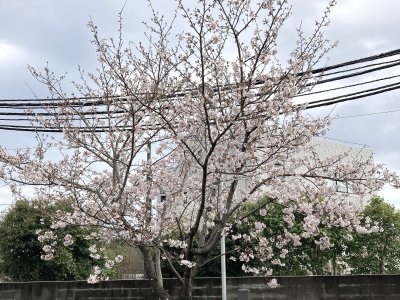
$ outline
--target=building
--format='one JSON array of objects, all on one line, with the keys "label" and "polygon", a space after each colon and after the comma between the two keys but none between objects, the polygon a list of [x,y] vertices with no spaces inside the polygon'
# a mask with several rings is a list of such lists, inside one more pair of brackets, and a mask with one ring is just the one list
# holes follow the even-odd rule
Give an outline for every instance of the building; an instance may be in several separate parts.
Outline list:
[{"label": "building", "polygon": [[[347,142],[333,139],[323,138],[315,138],[312,142],[319,157],[323,159],[346,153],[347,156],[344,161],[348,160],[349,162],[355,158],[360,158],[366,160],[372,158],[373,154],[372,150],[368,146],[364,145]],[[332,183],[335,187],[338,193],[345,193],[347,198],[362,208],[364,208],[373,195],[373,192],[363,197],[358,195],[353,192],[350,184],[346,181],[336,180],[332,179]]]}]

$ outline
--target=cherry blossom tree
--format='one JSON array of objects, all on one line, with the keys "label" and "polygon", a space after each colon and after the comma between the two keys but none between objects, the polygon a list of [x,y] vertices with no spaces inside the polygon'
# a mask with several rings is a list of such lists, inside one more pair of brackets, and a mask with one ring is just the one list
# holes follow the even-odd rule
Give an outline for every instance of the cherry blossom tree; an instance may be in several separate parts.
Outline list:
[{"label": "cherry blossom tree", "polygon": [[[346,153],[328,158],[319,157],[310,140],[324,134],[329,124],[329,118],[309,119],[302,113],[308,104],[295,104],[293,97],[310,90],[315,82],[311,71],[333,45],[324,38],[324,29],[329,23],[328,15],[336,1],[329,1],[321,19],[308,37],[299,27],[297,43],[284,64],[279,61],[277,34],[292,12],[286,0],[199,0],[193,7],[182,0],[177,0],[176,23],[169,23],[153,9],[152,22],[147,24],[146,43],[124,43],[121,23],[119,39],[102,39],[93,23],[89,23],[99,64],[95,73],[81,72],[81,82],[75,82],[76,93],[69,95],[63,89],[63,77],[58,77],[47,68],[43,72],[30,68],[36,79],[48,86],[52,100],[48,100],[33,121],[38,130],[61,131],[44,136],[38,134],[38,147],[11,154],[0,148],[1,178],[11,184],[14,192],[20,194],[19,184],[34,186],[38,194],[54,201],[67,197],[73,200],[73,212],[56,215],[54,228],[70,224],[98,227],[96,239],[119,238],[140,249],[143,256],[147,278],[151,281],[154,292],[160,299],[171,299],[171,295],[163,287],[159,264],[160,256],[166,260],[182,286],[180,299],[191,299],[192,283],[199,269],[211,259],[210,254],[222,235],[229,235],[234,224],[246,222],[247,218],[241,207],[247,203],[258,201],[262,196],[286,206],[285,221],[290,224],[296,212],[304,215],[303,230],[297,234],[282,232],[267,241],[261,233],[265,225],[257,222],[250,234],[238,237],[258,244],[251,252],[244,250],[239,257],[246,272],[269,275],[271,270],[266,267],[253,268],[249,263],[253,257],[278,264],[290,248],[299,244],[300,237],[316,236],[321,248],[330,247],[330,239],[318,230],[320,224],[369,232],[374,226],[361,226],[355,208],[331,186],[330,179],[342,180],[352,184],[353,191],[362,195],[378,189],[386,182],[398,187],[399,181],[395,175],[372,163],[372,159]],[[104,280],[102,268],[96,267],[89,281]],[[184,269],[180,274],[172,264],[177,259]],[[106,258],[108,268],[122,258]],[[100,249],[90,249],[94,257],[101,254]],[[266,214],[261,204],[254,213]],[[177,248],[176,255],[167,250],[171,247]],[[175,34],[178,22],[183,31]]]}]

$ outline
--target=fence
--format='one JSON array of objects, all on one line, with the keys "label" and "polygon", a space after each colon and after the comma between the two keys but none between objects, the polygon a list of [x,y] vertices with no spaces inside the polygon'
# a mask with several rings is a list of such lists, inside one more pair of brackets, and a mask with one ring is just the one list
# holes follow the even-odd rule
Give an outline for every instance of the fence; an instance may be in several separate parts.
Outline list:
[{"label": "fence", "polygon": [[[267,284],[268,279],[260,277],[240,277],[227,279],[228,300],[238,300],[238,289],[249,289],[250,300],[334,300],[338,299],[345,300],[355,299],[366,300],[390,300],[400,299],[400,275],[356,275],[352,276],[320,276],[276,277],[280,286],[271,289]],[[82,281],[54,282],[0,283],[0,300],[82,300],[114,300],[118,299],[143,300],[156,300],[147,280],[118,280],[103,282],[92,285]],[[199,278],[194,281],[193,300],[221,300],[221,289],[220,278]],[[179,293],[179,287],[177,281],[173,279],[166,279],[164,285],[175,298]]]}]

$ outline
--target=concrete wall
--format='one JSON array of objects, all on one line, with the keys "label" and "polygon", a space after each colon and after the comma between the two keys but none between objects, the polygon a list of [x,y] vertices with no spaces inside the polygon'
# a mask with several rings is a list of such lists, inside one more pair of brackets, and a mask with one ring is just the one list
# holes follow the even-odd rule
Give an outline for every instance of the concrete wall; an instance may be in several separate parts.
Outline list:
[{"label": "concrete wall", "polygon": [[[361,275],[357,276],[342,276],[276,277],[280,286],[272,289],[267,286],[268,279],[257,277],[228,278],[228,300],[237,300],[237,289],[250,289],[250,300],[257,300],[334,300],[338,299],[345,300],[355,299],[364,300],[391,300],[400,299],[400,275]],[[114,300],[118,299],[155,300],[147,280],[119,280],[98,283],[93,286],[81,281],[69,282],[41,282],[19,283],[0,283],[0,299],[27,300],[82,300],[91,299]],[[214,300],[221,299],[220,278],[200,278],[195,280],[195,286],[193,290],[193,300]],[[176,281],[172,279],[165,279],[165,286],[174,295],[178,295],[179,289]]]}]

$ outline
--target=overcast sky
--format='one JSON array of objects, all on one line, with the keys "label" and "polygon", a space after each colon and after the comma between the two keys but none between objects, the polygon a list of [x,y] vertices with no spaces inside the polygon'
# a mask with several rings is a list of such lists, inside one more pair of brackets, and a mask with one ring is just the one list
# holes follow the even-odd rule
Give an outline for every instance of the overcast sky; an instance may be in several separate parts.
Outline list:
[{"label": "overcast sky", "polygon": [[[0,99],[32,98],[34,94],[40,97],[47,97],[46,90],[33,79],[27,69],[27,64],[41,68],[48,62],[51,68],[60,74],[68,71],[70,81],[76,77],[76,69],[78,64],[87,70],[93,70],[96,62],[90,33],[86,26],[91,17],[104,37],[115,36],[117,31],[117,16],[126,0],[105,1],[101,0],[0,0]],[[343,62],[400,48],[399,28],[400,22],[398,15],[400,4],[399,0],[339,0],[331,16],[332,23],[327,31],[327,36],[332,40],[339,40],[339,46],[330,52],[328,64]],[[313,116],[330,113],[335,117],[344,117],[382,112],[381,114],[335,119],[326,137],[369,146],[375,154],[375,161],[386,164],[389,169],[400,172],[400,155],[398,150],[400,145],[400,112],[385,112],[400,110],[400,90],[395,90],[387,93],[337,105],[337,106],[310,112]],[[295,38],[295,28],[302,20],[304,29],[310,28],[322,13],[325,0],[293,0],[293,16],[282,34],[281,48],[289,47]],[[140,21],[147,18],[149,11],[145,0],[128,0],[124,12],[124,32],[127,40],[137,41],[142,39],[144,29]],[[1,145],[11,148],[31,146],[34,142],[30,134],[18,134],[7,132],[0,132]],[[176,2],[172,0],[154,0],[154,6],[166,15],[171,15]],[[380,194],[400,208],[400,191],[386,188]],[[394,74],[400,74],[400,66],[384,72],[371,74],[355,80],[363,81]],[[11,203],[4,188],[0,188],[0,203]],[[340,85],[347,84],[341,81]]]}]

